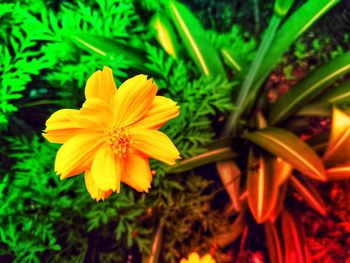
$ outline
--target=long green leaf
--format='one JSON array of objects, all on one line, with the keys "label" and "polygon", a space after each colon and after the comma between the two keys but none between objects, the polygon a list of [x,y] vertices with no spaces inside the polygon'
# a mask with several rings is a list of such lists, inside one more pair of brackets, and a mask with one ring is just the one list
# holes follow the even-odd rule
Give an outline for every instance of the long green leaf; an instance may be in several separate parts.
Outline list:
[{"label": "long green leaf", "polygon": [[249,133],[243,136],[245,138],[249,140],[263,148],[273,154],[281,158],[285,161],[289,163],[296,169],[312,178],[325,181],[325,173],[323,164],[321,160],[311,148],[295,135],[287,131],[282,129],[269,127],[255,132]]},{"label": "long green leaf", "polygon": [[285,183],[279,187],[279,191],[278,195],[277,202],[273,211],[270,216],[270,222],[275,223],[279,217],[282,212],[284,207],[284,203],[287,191],[288,185],[287,181],[286,183]]},{"label": "long green leaf", "polygon": [[247,179],[248,203],[251,211],[255,219],[259,224],[264,222],[268,220],[274,208],[277,201],[278,193],[278,182],[275,177],[276,175],[275,167],[276,169],[275,157],[268,155],[263,155],[259,152],[258,154],[254,153],[253,149],[250,149],[248,158]]},{"label": "long green leaf", "polygon": [[112,61],[115,56],[121,55],[127,58],[128,61],[132,62],[132,67],[141,71],[142,72],[147,72],[157,75],[158,73],[151,71],[146,65],[148,62],[147,58],[147,54],[142,50],[131,45],[117,41],[104,37],[85,34],[86,35],[77,35],[71,36],[72,41],[80,48],[94,54],[97,54],[107,59]]},{"label": "long green leaf", "polygon": [[151,255],[144,257],[142,261],[144,263],[158,263],[161,249],[163,232],[163,221],[161,221],[158,227],[154,237],[151,249]]},{"label": "long green leaf", "polygon": [[350,81],[346,81],[339,85],[328,90],[326,93],[322,94],[316,98],[316,102],[305,106],[297,113],[297,115],[306,116],[310,115],[319,116],[331,116],[331,105],[350,105]]},{"label": "long green leaf", "polygon": [[341,180],[345,180],[350,179],[350,162],[347,162],[347,163],[340,165],[336,166],[326,170],[326,174],[327,178],[328,181]]},{"label": "long green leaf", "polygon": [[274,11],[274,13],[282,17],[283,17],[287,14],[294,2],[294,0],[275,0]]},{"label": "long green leaf", "polygon": [[225,161],[221,161],[216,163],[217,170],[221,180],[231,200],[233,207],[235,211],[240,211],[241,207],[239,197],[240,199],[240,180],[241,172],[236,163],[232,160],[229,160]]},{"label": "long green leaf", "polygon": [[256,75],[266,53],[270,47],[278,27],[282,21],[282,17],[278,14],[274,13],[272,18],[269,23],[268,27],[265,33],[264,33],[262,41],[256,53],[253,61],[245,77],[241,88],[240,88],[238,96],[236,101],[236,105],[238,109],[232,112],[228,118],[227,122],[224,128],[223,136],[228,136],[231,132],[235,132],[236,126],[239,118],[244,112],[246,107],[247,99],[250,93],[252,85],[254,82]]},{"label": "long green leaf", "polygon": [[224,47],[220,49],[221,53],[224,58],[224,63],[225,61],[227,65],[237,72],[243,71],[242,70],[242,62],[237,59],[238,56],[229,48],[225,47]]},{"label": "long green leaf", "polygon": [[284,23],[278,31],[271,45],[272,48],[269,49],[264,58],[264,63],[260,66],[254,82],[251,93],[248,100],[248,106],[251,107],[254,103],[254,99],[262,84],[273,69],[280,60],[285,52],[287,52],[290,46],[321,17],[340,0],[309,0],[294,12]]},{"label": "long green leaf", "polygon": [[342,104],[349,104],[350,102],[350,80],[349,80],[342,83],[338,86],[332,88],[324,94],[317,99],[318,104],[319,103],[329,103],[337,105]]},{"label": "long green leaf", "polygon": [[300,111],[296,112],[296,116],[316,116],[329,117],[331,114],[331,105],[328,103],[322,103],[316,102],[316,103],[305,105],[307,106],[303,107]]},{"label": "long green leaf", "polygon": [[188,159],[181,162],[176,165],[171,167],[168,172],[175,173],[180,173],[200,166],[203,165],[214,162],[219,161],[231,159],[239,155],[233,151],[230,147],[226,147],[222,148],[213,150],[207,152]]},{"label": "long green leaf", "polygon": [[294,188],[303,198],[309,205],[319,213],[324,216],[326,216],[327,212],[327,210],[324,202],[322,198],[310,183],[309,183],[305,180],[301,181],[294,176],[291,176],[290,179],[291,184]]},{"label": "long green leaf", "polygon": [[150,24],[151,28],[153,28],[156,34],[156,38],[157,38],[159,42],[167,53],[176,59],[179,48],[179,44],[176,37],[175,33],[171,24],[167,17],[161,12],[156,13],[151,20]]},{"label": "long green leaf", "polygon": [[272,106],[269,117],[269,122],[273,125],[283,120],[299,110],[300,106],[304,105],[321,93],[326,87],[332,83],[338,78],[346,73],[350,71],[350,52],[348,52],[335,59],[331,61],[314,71],[301,81],[288,92],[278,101]]},{"label": "long green leaf", "polygon": [[206,76],[210,76],[217,77],[217,76],[226,77],[225,72],[222,64],[218,54],[214,47],[210,43],[210,42],[205,36],[205,32],[197,18],[193,14],[186,6],[174,0],[170,0],[166,2],[166,7],[171,18],[176,28],[180,35],[182,40],[189,54],[195,62],[199,68]]},{"label": "long green leaf", "polygon": [[302,228],[301,223],[290,211],[284,210],[282,214],[281,227],[282,225],[282,234],[284,242],[284,263],[307,263],[306,249],[306,245],[304,239],[303,229]]},{"label": "long green leaf", "polygon": [[264,225],[267,242],[267,244],[269,255],[269,259],[271,263],[283,263],[283,256],[282,245],[280,237],[276,225],[270,222],[266,222]]}]

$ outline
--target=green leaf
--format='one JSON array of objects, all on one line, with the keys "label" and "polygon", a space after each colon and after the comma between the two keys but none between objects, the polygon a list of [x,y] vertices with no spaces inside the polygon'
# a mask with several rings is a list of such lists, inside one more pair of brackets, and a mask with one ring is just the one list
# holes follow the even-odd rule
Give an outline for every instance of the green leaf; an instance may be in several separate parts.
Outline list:
[{"label": "green leaf", "polygon": [[331,114],[331,107],[327,102],[326,104],[317,102],[318,103],[315,103],[307,105],[301,109],[301,110],[296,113],[297,116],[316,116],[329,117]]},{"label": "green leaf", "polygon": [[151,20],[150,24],[151,28],[153,28],[156,34],[156,38],[157,38],[159,42],[167,53],[176,59],[179,48],[179,44],[176,37],[175,33],[171,24],[167,17],[161,12],[156,13]]},{"label": "green leaf", "polygon": [[141,261],[144,263],[158,263],[161,250],[162,239],[163,231],[163,225],[162,221],[161,221],[158,227],[153,240],[151,251],[151,255],[149,256],[148,256]]},{"label": "green leaf", "polygon": [[301,223],[297,219],[290,211],[284,210],[282,214],[282,220],[281,224],[282,228],[282,233],[284,244],[284,263],[292,263],[299,262],[301,263],[308,262],[307,259],[306,245],[305,244],[303,231]]},{"label": "green leaf", "polygon": [[205,32],[197,18],[193,14],[186,6],[174,0],[166,1],[166,7],[171,18],[189,54],[195,62],[200,70],[207,76],[211,76],[216,77],[218,76],[225,77],[225,72],[222,64],[218,54],[216,50],[205,36]]},{"label": "green leaf", "polygon": [[284,207],[284,203],[286,196],[288,185],[288,183],[284,183],[283,185],[279,186],[279,190],[278,195],[277,202],[273,211],[271,214],[270,218],[270,222],[275,223],[279,217]]},{"label": "green leaf", "polygon": [[269,127],[255,132],[249,133],[243,136],[244,138],[249,140],[263,148],[273,154],[281,158],[285,161],[289,163],[296,169],[308,176],[315,179],[325,181],[325,173],[323,164],[321,160],[312,149],[299,138],[293,134],[287,131],[282,129]]},{"label": "green leaf", "polygon": [[254,153],[253,149],[250,149],[248,159],[247,176],[247,180],[248,202],[250,209],[255,219],[259,224],[264,222],[268,220],[274,208],[277,201],[278,193],[278,182],[275,177],[277,175],[275,170],[276,166],[275,159],[272,155],[263,155],[260,153]]},{"label": "green leaf", "polygon": [[328,86],[341,76],[350,71],[350,51],[341,56],[336,58],[319,68],[315,70],[311,73],[305,78],[297,84],[279,100],[272,106],[269,117],[269,122],[273,125],[283,120],[299,110],[301,106],[306,104],[318,95]]},{"label": "green leaf", "polygon": [[234,70],[238,72],[242,71],[242,63],[236,58],[238,57],[234,52],[234,51],[229,48],[225,47],[224,47],[220,49],[222,55],[224,59],[224,62],[230,67]]},{"label": "green leaf", "polygon": [[267,29],[263,36],[262,42],[259,46],[258,50],[255,55],[254,59],[247,73],[244,77],[244,80],[239,92],[236,102],[237,110],[231,113],[224,128],[223,136],[227,136],[231,134],[231,132],[235,132],[238,120],[245,111],[247,106],[247,97],[250,96],[252,87],[259,69],[259,68],[263,62],[264,57],[270,47],[276,33],[278,27],[281,21],[281,17],[275,14],[270,21]]},{"label": "green leaf", "polygon": [[276,14],[282,17],[283,17],[287,14],[294,2],[294,0],[275,0],[274,11]]},{"label": "green leaf", "polygon": [[199,166],[218,161],[226,160],[231,159],[239,155],[233,151],[230,147],[225,147],[223,148],[215,149],[188,159],[183,161],[182,161],[174,166],[172,166],[169,170],[170,173],[180,173],[185,171],[190,170]]},{"label": "green leaf", "polygon": [[291,184],[294,188],[309,205],[319,213],[324,216],[328,215],[327,214],[327,210],[324,202],[322,198],[310,183],[309,183],[305,180],[301,181],[296,178],[295,176],[291,176],[290,179]]},{"label": "green leaf", "polygon": [[332,88],[327,92],[318,98],[317,101],[319,103],[328,103],[337,105],[342,104],[349,104],[350,102],[350,81],[348,80],[337,86]]},{"label": "green leaf", "polygon": [[239,196],[240,198],[240,180],[241,172],[236,163],[232,160],[229,160],[225,161],[221,161],[216,163],[217,170],[221,180],[230,198],[233,205],[234,210],[239,212],[241,208],[240,203]]},{"label": "green leaf", "polygon": [[287,52],[290,46],[321,17],[340,0],[309,0],[294,12],[283,24],[278,31],[271,45],[272,48],[269,49],[264,58],[264,63],[260,65],[258,72],[255,79],[252,91],[248,98],[250,107],[254,104],[254,100],[261,86],[271,71],[280,60],[285,52]]},{"label": "green leaf", "polygon": [[350,179],[350,162],[347,162],[347,163],[330,168],[326,170],[326,176],[328,181],[343,180],[345,180]]},{"label": "green leaf", "polygon": [[77,35],[71,36],[72,41],[79,47],[93,54],[97,54],[111,61],[115,60],[115,56],[123,56],[130,62],[132,67],[141,71],[142,72],[148,72],[153,74],[158,76],[158,74],[147,67],[146,65],[148,62],[147,57],[147,53],[142,50],[131,45],[110,39],[105,37],[85,34],[86,35]]},{"label": "green leaf", "polygon": [[346,81],[338,86],[330,88],[326,93],[321,95],[317,97],[316,102],[305,106],[296,114],[298,115],[305,116],[309,115],[320,116],[327,116],[327,117],[331,115],[331,104],[336,106],[343,105],[350,105],[350,81]]},{"label": "green leaf", "polygon": [[269,259],[271,263],[283,263],[283,258],[282,243],[276,225],[270,222],[266,222],[264,225],[267,242],[267,244],[269,255]]}]

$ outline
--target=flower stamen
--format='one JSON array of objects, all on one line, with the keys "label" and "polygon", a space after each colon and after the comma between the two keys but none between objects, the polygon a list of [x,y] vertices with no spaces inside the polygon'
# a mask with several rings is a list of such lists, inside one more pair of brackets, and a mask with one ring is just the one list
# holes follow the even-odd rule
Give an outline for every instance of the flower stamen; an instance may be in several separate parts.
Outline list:
[{"label": "flower stamen", "polygon": [[106,130],[108,140],[108,144],[113,150],[116,159],[117,158],[125,158],[127,154],[132,152],[132,150],[130,146],[133,144],[134,140],[132,135],[127,127],[115,127],[111,129],[107,131]]}]

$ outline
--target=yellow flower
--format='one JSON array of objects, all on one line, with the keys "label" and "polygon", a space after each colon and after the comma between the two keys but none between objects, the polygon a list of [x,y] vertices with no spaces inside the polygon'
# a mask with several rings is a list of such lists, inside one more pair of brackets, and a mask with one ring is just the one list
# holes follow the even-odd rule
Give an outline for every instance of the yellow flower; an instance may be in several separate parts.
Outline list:
[{"label": "yellow flower", "polygon": [[216,262],[212,257],[210,254],[207,254],[201,258],[199,256],[197,253],[193,252],[188,256],[188,260],[186,259],[181,259],[180,263],[214,263]]},{"label": "yellow flower", "polygon": [[170,165],[175,164],[175,160],[180,158],[179,152],[168,137],[158,129],[169,120],[179,115],[179,108],[173,100],[156,95],[158,89],[155,83],[144,75],[138,75],[126,81],[117,89],[113,79],[112,70],[105,66],[102,71],[97,71],[88,79],[85,89],[86,100],[80,110],[63,109],[53,113],[47,121],[43,135],[48,141],[63,144],[57,153],[55,163],[55,171],[63,179],[85,172],[85,181],[86,187],[92,198],[98,200],[107,198],[113,191],[120,192],[120,181],[139,191],[148,192],[152,179],[148,158],[153,158]]}]

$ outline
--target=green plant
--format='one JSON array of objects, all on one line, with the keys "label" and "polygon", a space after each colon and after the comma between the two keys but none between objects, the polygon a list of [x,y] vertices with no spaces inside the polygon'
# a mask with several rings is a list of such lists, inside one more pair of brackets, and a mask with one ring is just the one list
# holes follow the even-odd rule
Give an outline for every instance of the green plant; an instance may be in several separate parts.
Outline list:
[{"label": "green plant", "polygon": [[[54,262],[125,262],[130,255],[136,260],[144,260],[175,262],[193,250],[207,252],[217,246],[215,255],[218,262],[233,261],[224,250],[242,235],[244,243],[246,229],[257,222],[263,223],[271,262],[280,262],[297,250],[301,258],[307,255],[299,220],[294,214],[296,210],[290,191],[295,191],[313,208],[323,216],[327,212],[311,178],[332,180],[348,178],[347,126],[337,127],[340,122],[350,123],[346,106],[350,101],[348,81],[343,81],[342,77],[349,69],[349,53],[331,45],[325,54],[321,49],[327,41],[326,37],[313,41],[311,52],[297,39],[319,18],[338,2],[330,0],[309,0],[290,13],[288,5],[293,1],[276,1],[276,7],[267,31],[259,38],[244,32],[243,27],[234,24],[228,32],[205,30],[189,8],[175,0],[147,1],[107,0],[79,0],[74,3],[39,0],[0,4],[0,25],[1,45],[0,62],[1,76],[0,117],[3,122],[23,121],[30,125],[35,120],[41,124],[16,138],[10,128],[1,142],[0,211],[0,261],[29,262],[49,261]],[[26,115],[40,109],[46,117],[56,109],[81,105],[83,85],[90,74],[104,65],[112,67],[118,85],[126,78],[139,73],[154,77],[161,95],[175,99],[181,107],[181,115],[163,127],[180,150],[184,160],[171,169],[154,161],[151,165],[155,174],[150,194],[139,194],[123,186],[120,193],[101,203],[93,202],[86,192],[82,176],[60,182],[53,172],[55,146],[45,143],[37,136],[44,126],[43,120],[37,120]],[[288,60],[281,58],[290,48],[298,64],[319,52],[325,55],[319,59],[313,69],[284,96],[273,105],[269,104],[264,94],[264,82],[276,65],[287,73],[293,72]],[[303,142],[299,136],[307,126],[305,116],[330,116],[334,104],[331,141],[327,143],[327,134],[320,134]],[[192,169],[216,161],[217,173],[214,166]],[[160,39],[160,32],[168,34],[167,42]],[[342,163],[333,164],[333,159],[342,157]],[[154,15],[157,27],[147,17]],[[228,194],[227,199],[221,197],[225,189]],[[328,145],[326,157],[320,158]],[[170,50],[173,46],[176,56]]]},{"label": "green plant", "polygon": [[[282,8],[278,6],[288,2],[275,1],[275,12],[264,35],[253,60],[248,68],[238,73],[238,92],[236,100],[237,110],[232,112],[227,121],[220,140],[214,149],[185,161],[172,169],[173,172],[181,172],[217,160],[218,172],[229,195],[234,214],[237,214],[237,222],[235,231],[242,231],[241,223],[243,214],[249,211],[258,224],[264,224],[270,258],[271,262],[293,262],[293,254],[302,262],[307,262],[309,253],[305,244],[300,220],[291,211],[294,207],[284,200],[290,199],[286,196],[288,186],[292,187],[310,206],[323,216],[327,214],[324,202],[309,180],[314,179],[322,182],[332,180],[349,178],[348,168],[349,154],[345,149],[348,139],[346,133],[349,129],[347,113],[335,108],[333,115],[333,121],[329,143],[327,136],[319,135],[305,142],[296,135],[307,129],[308,123],[300,122],[300,111],[303,116],[330,115],[332,105],[348,105],[348,92],[346,83],[332,89],[327,89],[340,78],[350,71],[350,52],[340,54],[323,65],[315,68],[274,104],[269,105],[265,96],[261,96],[264,81],[274,67],[297,38],[317,19],[338,1],[309,1],[301,6],[286,18],[284,18],[293,1],[288,1],[289,5]],[[233,145],[232,151],[226,150],[228,145]],[[239,237],[235,233],[233,239]],[[343,128],[338,127],[342,122]],[[325,95],[321,93],[328,90]],[[312,106],[306,106],[310,102]],[[250,223],[246,219],[245,224]]]},{"label": "green plant", "polygon": [[[17,108],[5,116],[7,120],[26,121],[26,133],[19,137],[14,137],[11,130],[4,131],[8,134],[1,147],[11,152],[1,160],[5,173],[0,178],[1,185],[0,190],[2,201],[0,217],[1,225],[1,258],[19,262],[39,262],[45,259],[54,262],[82,262],[87,259],[104,262],[124,262],[130,252],[137,257],[139,253],[149,254],[153,237],[157,232],[158,218],[168,218],[164,228],[164,239],[161,257],[165,257],[171,262],[175,262],[190,249],[184,242],[191,242],[193,248],[199,242],[203,242],[202,249],[209,249],[213,236],[224,231],[229,219],[209,206],[213,196],[205,193],[212,181],[203,179],[198,175],[189,175],[190,179],[169,177],[166,167],[154,162],[152,166],[156,173],[152,191],[149,195],[137,194],[125,188],[123,193],[97,205],[87,194],[81,177],[65,182],[60,182],[53,172],[54,154],[56,147],[43,142],[36,136],[44,126],[43,120],[38,120],[41,124],[33,130],[29,130],[32,119],[22,113],[42,109],[47,117],[55,109],[63,107],[73,107],[80,104],[83,87],[87,77],[96,69],[106,65],[111,66],[118,80],[137,73],[148,73],[155,77],[161,93],[165,96],[176,98],[183,113],[180,118],[171,122],[162,128],[175,140],[184,157],[189,157],[204,151],[203,144],[211,142],[216,134],[210,122],[214,116],[233,109],[229,94],[236,83],[215,78],[209,79],[201,75],[195,66],[182,58],[174,59],[165,53],[145,27],[145,23],[137,13],[133,2],[120,0],[99,1],[91,7],[92,1],[79,1],[74,4],[63,3],[55,9],[41,1],[26,5],[20,2],[6,6],[2,28],[13,28],[14,35],[5,35],[2,56],[8,61],[7,49],[14,58],[22,56],[21,50],[12,48],[10,39],[15,38],[18,30],[22,41],[30,41],[31,46],[25,49],[27,59],[10,71],[27,80],[17,92],[18,100],[6,100]],[[87,39],[91,35],[99,35],[96,39],[111,40],[112,50],[106,57],[97,52],[90,53],[78,48],[76,36]],[[181,207],[194,211],[186,216],[186,225],[181,230],[177,227],[182,217]],[[197,230],[189,236],[182,235],[180,231],[187,231],[195,226]],[[177,239],[172,240],[170,233],[176,235]],[[110,244],[102,248],[98,243]],[[134,65],[140,60],[141,68]],[[118,28],[113,27],[115,23],[120,24]],[[101,41],[108,47],[108,41]],[[192,73],[198,77],[192,78]],[[207,215],[207,220],[201,220]]]}]

